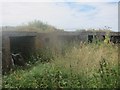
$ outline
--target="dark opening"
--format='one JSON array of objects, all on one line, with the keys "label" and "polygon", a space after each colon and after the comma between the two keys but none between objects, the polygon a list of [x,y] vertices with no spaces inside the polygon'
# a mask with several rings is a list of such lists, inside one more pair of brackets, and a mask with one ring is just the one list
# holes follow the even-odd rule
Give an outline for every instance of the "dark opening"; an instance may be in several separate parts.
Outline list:
[{"label": "dark opening", "polygon": [[34,48],[34,40],[35,40],[33,36],[25,36],[21,37],[10,37],[10,47],[11,53],[21,53],[21,54],[24,59],[28,59]]},{"label": "dark opening", "polygon": [[106,40],[105,39],[105,35],[102,36],[102,41]]},{"label": "dark opening", "polygon": [[111,36],[110,39],[111,42],[116,43],[120,43],[120,36]]},{"label": "dark opening", "polygon": [[88,42],[91,43],[93,42],[93,35],[88,35]]}]

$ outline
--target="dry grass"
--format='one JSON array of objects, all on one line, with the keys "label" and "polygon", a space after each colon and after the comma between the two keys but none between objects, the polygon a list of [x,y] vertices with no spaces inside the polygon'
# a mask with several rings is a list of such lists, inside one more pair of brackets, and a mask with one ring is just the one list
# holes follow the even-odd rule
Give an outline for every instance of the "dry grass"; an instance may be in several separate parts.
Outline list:
[{"label": "dry grass", "polygon": [[118,48],[117,46],[113,46],[110,44],[107,45],[103,44],[98,45],[94,44],[87,44],[89,45],[81,44],[83,45],[73,46],[73,48],[70,48],[70,50],[64,54],[66,55],[64,56],[55,57],[55,59],[52,63],[53,65],[65,68],[66,69],[70,69],[68,68],[72,67],[73,71],[78,72],[85,71],[90,72],[94,70],[99,68],[99,62],[103,59],[107,60],[107,63],[108,61],[110,65],[114,66],[118,64]]},{"label": "dry grass", "polygon": [[[70,45],[70,46],[60,50],[59,48],[56,54],[54,51],[54,60],[51,61],[47,63],[39,63],[35,64],[28,70],[23,70],[19,69],[13,72],[9,75],[5,75],[3,78],[3,87],[6,88],[13,88],[17,87],[28,88],[30,87],[35,88],[56,88],[54,89],[59,88],[114,88],[118,87],[118,67],[117,69],[118,61],[118,48],[116,45],[106,44],[100,43],[102,44],[97,44],[91,43],[93,44],[80,44]],[[106,63],[110,63],[106,65]],[[48,56],[50,55],[45,55]],[[64,54],[63,52],[64,50]],[[115,65],[115,69],[114,67]]]}]

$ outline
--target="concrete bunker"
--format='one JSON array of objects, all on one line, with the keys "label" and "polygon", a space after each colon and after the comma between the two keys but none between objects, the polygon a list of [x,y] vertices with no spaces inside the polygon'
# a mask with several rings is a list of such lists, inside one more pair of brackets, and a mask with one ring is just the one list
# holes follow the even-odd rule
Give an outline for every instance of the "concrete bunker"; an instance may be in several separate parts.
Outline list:
[{"label": "concrete bunker", "polygon": [[[36,50],[37,46],[36,40],[37,34],[34,32],[24,32],[26,31],[21,32],[13,31],[14,32],[10,31],[2,31],[2,67],[3,73],[6,72],[10,71],[10,70],[13,66],[13,62],[11,61],[14,61],[16,57],[17,58],[19,58],[22,56],[24,63],[26,63],[31,53],[32,53]],[[15,61],[19,64],[20,64],[18,60]],[[15,56],[15,57],[14,60],[13,60],[13,56]],[[17,57],[16,56],[17,54],[19,56]],[[20,55],[18,54],[19,52],[20,54]],[[22,59],[18,59],[20,60]]]},{"label": "concrete bunker", "polygon": [[[31,32],[21,31],[2,31],[2,64],[3,72],[8,72],[12,68],[11,53],[21,53],[21,54],[23,57],[25,61],[26,63],[26,61],[29,57],[31,53],[32,52],[33,52],[40,49],[41,48],[48,46],[50,44],[51,46],[56,45],[57,48],[59,46],[55,44],[57,43],[61,43],[59,44],[62,45],[67,41],[68,42],[76,41],[74,40],[78,39],[78,41],[86,42],[88,41],[89,43],[93,42],[94,38],[101,39],[99,40],[103,39],[104,41],[106,33],[104,32],[64,32],[58,33],[60,32],[44,33]],[[116,32],[112,32],[111,31],[110,36],[114,37],[113,38],[113,40],[110,40],[117,43],[118,42],[119,44],[120,40],[120,33]]]}]

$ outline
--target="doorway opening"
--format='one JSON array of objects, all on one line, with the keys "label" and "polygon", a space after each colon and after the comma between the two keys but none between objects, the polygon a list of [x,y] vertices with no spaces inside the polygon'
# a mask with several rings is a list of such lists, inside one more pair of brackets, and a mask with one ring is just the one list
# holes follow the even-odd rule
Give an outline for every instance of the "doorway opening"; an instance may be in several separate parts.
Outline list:
[{"label": "doorway opening", "polygon": [[88,43],[92,43],[93,41],[93,35],[88,35]]},{"label": "doorway opening", "polygon": [[31,53],[32,53],[35,48],[35,44],[34,46],[35,42],[35,37],[33,36],[22,36],[18,37],[10,37],[10,50],[11,54],[14,53],[15,54],[20,53],[24,59],[25,61],[29,58]]}]

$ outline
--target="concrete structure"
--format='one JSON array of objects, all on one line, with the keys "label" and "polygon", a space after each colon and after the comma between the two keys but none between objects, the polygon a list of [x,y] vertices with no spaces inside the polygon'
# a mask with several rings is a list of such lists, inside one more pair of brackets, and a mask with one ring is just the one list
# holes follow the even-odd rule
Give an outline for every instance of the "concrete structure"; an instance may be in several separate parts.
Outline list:
[{"label": "concrete structure", "polygon": [[36,37],[36,33],[30,32],[13,32],[3,31],[2,34],[2,67],[3,65],[2,69],[5,71],[9,71],[10,69],[11,67],[12,69],[11,54],[12,53],[24,52],[23,53],[23,55],[27,55],[29,51],[34,49],[35,48],[34,44],[35,46],[34,40],[35,40],[34,38]]},{"label": "concrete structure", "polygon": [[[56,45],[57,48],[58,46],[58,42],[59,44],[60,45],[65,43],[63,42],[72,42],[76,40],[82,42],[80,41],[85,42],[92,42],[94,38],[98,38],[100,40],[104,40],[106,33],[104,32],[63,32],[65,31],[60,32],[56,32],[42,33],[33,32],[17,31],[2,31],[2,66],[3,72],[7,72],[12,68],[11,53],[17,53],[21,52],[23,57],[24,57],[26,61],[27,57],[31,54],[30,53],[35,51],[39,49],[47,46],[51,46]],[[110,34],[110,38],[111,36],[113,42],[116,43],[114,42],[119,42],[120,44],[120,33],[116,32],[111,32]]]}]

